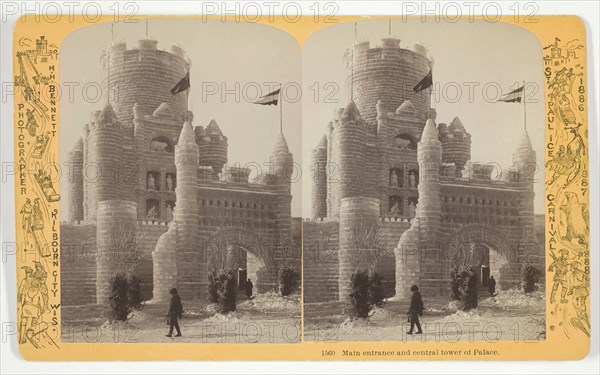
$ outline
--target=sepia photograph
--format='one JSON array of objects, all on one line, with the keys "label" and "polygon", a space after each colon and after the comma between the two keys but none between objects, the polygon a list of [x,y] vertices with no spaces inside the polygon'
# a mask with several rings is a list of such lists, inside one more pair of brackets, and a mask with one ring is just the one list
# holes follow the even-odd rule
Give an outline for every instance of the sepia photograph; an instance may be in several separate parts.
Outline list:
[{"label": "sepia photograph", "polygon": [[[252,362],[280,372],[306,372],[301,363],[315,362],[331,373],[339,365],[358,373],[394,372],[394,361],[405,374],[433,370],[481,373],[480,360],[501,372],[509,362],[539,361],[518,367],[525,373],[548,371],[539,360],[551,361],[550,372],[569,373],[575,360],[592,359],[597,351],[593,290],[598,206],[597,155],[593,78],[597,77],[591,20],[579,7],[549,1],[551,7],[529,10],[542,3],[454,2],[199,2],[104,2],[69,3],[69,12],[85,6],[83,14],[60,15],[61,2],[34,10],[16,2],[3,3],[2,37],[3,79],[2,126],[3,211],[10,221],[2,221],[3,275],[8,286],[3,294],[3,359],[16,357],[16,368],[35,373],[53,372],[52,363],[86,365],[86,361],[102,364],[112,373],[197,371],[196,360],[208,373],[222,371],[253,373]],[[454,370],[446,361],[462,361]]]},{"label": "sepia photograph", "polygon": [[268,26],[180,19],[159,19],[131,24],[106,23],[77,30],[66,39],[61,54],[62,83],[81,82],[90,97],[62,105],[61,158],[71,169],[69,179],[62,179],[61,270],[62,337],[64,341],[112,341],[115,331],[125,332],[130,342],[300,343],[301,241],[301,188],[293,160],[301,160],[301,117],[299,101],[284,103],[284,91],[300,82],[301,58],[298,42],[285,33]]},{"label": "sepia photograph", "polygon": [[[340,24],[315,33],[307,41],[303,55],[303,78],[305,86],[317,82],[330,82],[331,101],[312,102],[310,97],[303,101],[303,124],[304,166],[312,171],[312,178],[303,181],[306,197],[303,201],[305,333],[306,341],[406,341],[515,340],[515,326],[520,327],[519,338],[541,339],[545,338],[544,153],[544,121],[542,47],[533,34],[516,26],[483,22],[423,23],[418,20],[379,19]],[[558,257],[555,267],[562,267]]]}]

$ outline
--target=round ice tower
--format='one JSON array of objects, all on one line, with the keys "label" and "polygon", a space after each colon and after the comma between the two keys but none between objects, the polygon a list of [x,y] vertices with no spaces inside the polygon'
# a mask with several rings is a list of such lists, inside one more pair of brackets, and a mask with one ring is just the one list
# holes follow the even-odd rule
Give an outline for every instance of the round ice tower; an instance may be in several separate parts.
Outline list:
[{"label": "round ice tower", "polygon": [[137,102],[139,111],[144,114],[150,114],[164,102],[166,102],[175,116],[183,121],[184,117],[187,112],[187,94],[183,92],[173,95],[170,90],[189,72],[189,62],[184,50],[175,44],[167,51],[157,49],[157,40],[143,39],[138,42],[137,48],[128,49],[125,42],[112,44],[103,56],[103,63],[105,74],[102,89],[104,93],[109,93],[109,99],[120,122],[127,127],[133,125],[133,114],[131,109]]},{"label": "round ice tower", "polygon": [[[410,228],[403,233],[394,252],[396,261],[396,297],[407,298],[411,295],[410,288],[413,284],[418,284],[421,289],[435,294],[439,285],[444,283],[444,266],[441,262],[428,264],[424,268],[422,255],[437,252],[437,239],[441,231],[441,202],[440,169],[442,161],[442,146],[435,125],[432,120],[428,120],[417,148],[417,156],[419,167],[420,179],[418,187],[419,199],[415,217],[412,222]],[[427,267],[427,272],[421,272]]]},{"label": "round ice tower", "polygon": [[375,134],[377,127],[377,116],[376,105],[379,100],[388,108],[397,108],[406,100],[410,100],[419,116],[424,121],[429,118],[430,104],[430,88],[415,94],[413,89],[429,72],[431,68],[431,59],[427,50],[421,43],[415,43],[410,49],[400,48],[400,40],[392,37],[382,39],[381,44],[375,47],[371,47],[368,41],[358,42],[353,45],[352,51],[348,54],[346,67],[347,73],[346,83],[348,92],[352,92],[352,99],[355,103],[361,115],[366,122],[368,130]]}]

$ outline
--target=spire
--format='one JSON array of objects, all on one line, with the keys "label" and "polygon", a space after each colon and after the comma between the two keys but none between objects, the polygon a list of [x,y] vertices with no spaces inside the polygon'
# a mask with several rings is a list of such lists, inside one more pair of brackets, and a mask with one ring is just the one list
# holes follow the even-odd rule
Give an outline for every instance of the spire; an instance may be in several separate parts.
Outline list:
[{"label": "spire", "polygon": [[317,148],[326,148],[327,146],[327,139],[325,135],[323,135],[319,141],[317,145]]},{"label": "spire", "polygon": [[117,122],[117,116],[111,104],[108,102],[103,109],[98,115],[97,118],[97,122],[105,124],[106,123],[108,123],[113,124]]},{"label": "spire", "polygon": [[216,121],[217,120],[212,119],[211,120],[207,126],[206,129],[206,133],[210,134],[211,133],[215,133],[219,135],[222,135],[222,133]]},{"label": "spire", "polygon": [[522,149],[533,150],[533,147],[529,136],[527,130],[524,129],[517,144],[516,150],[517,149]]},{"label": "spire", "polygon": [[465,130],[465,129],[459,117],[455,117],[450,124],[449,130],[450,129],[452,132],[456,127],[456,129]]},{"label": "spire", "polygon": [[350,101],[344,110],[340,117],[342,121],[356,121],[360,119],[361,117],[359,111],[354,102],[355,101]]},{"label": "spire", "polygon": [[415,109],[414,106],[410,100],[406,100],[397,108],[396,113],[397,114],[399,115],[403,113],[414,113]]},{"label": "spire", "polygon": [[154,118],[155,117],[170,117],[172,116],[172,112],[170,107],[166,102],[162,102],[156,109],[153,113]]},{"label": "spire", "polygon": [[74,146],[73,151],[83,151],[83,146],[84,148],[83,142],[83,138],[80,136],[77,141],[75,145]]},{"label": "spire", "polygon": [[283,134],[279,133],[275,142],[275,144],[273,150],[273,154],[280,153],[289,153],[289,148],[286,140]]},{"label": "spire", "polygon": [[431,141],[439,141],[438,136],[438,135],[434,122],[430,119],[427,120],[422,136],[421,141],[421,142],[426,141],[430,142]]},{"label": "spire", "polygon": [[178,142],[178,145],[187,145],[191,144],[196,145],[195,138],[195,134],[193,130],[192,125],[188,122],[186,121],[183,125]]}]

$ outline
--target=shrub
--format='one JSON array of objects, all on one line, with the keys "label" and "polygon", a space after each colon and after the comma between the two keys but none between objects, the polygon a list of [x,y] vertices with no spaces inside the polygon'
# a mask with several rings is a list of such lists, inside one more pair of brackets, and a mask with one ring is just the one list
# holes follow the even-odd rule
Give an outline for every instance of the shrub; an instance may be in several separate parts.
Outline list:
[{"label": "shrub", "polygon": [[287,296],[294,293],[299,290],[300,280],[300,276],[298,272],[297,272],[288,265],[285,265],[279,269],[278,276],[279,289],[279,293],[283,296]]},{"label": "shrub", "polygon": [[128,298],[129,306],[133,309],[139,309],[142,301],[141,297],[141,293],[139,279],[134,275],[130,275],[127,280],[128,288]]},{"label": "shrub", "polygon": [[218,276],[217,272],[212,271],[209,275],[209,283],[208,287],[209,297],[209,302],[214,303],[218,303]]},{"label": "shrub", "polygon": [[459,300],[458,306],[460,310],[467,311],[477,308],[478,302],[478,284],[476,276],[474,269],[470,267],[467,269],[460,272],[457,277],[459,296]]},{"label": "shrub", "polygon": [[450,278],[451,276],[450,287],[450,299],[454,301],[460,300],[460,283],[459,272],[457,268],[455,268],[451,271]]},{"label": "shrub", "polygon": [[209,301],[216,304],[220,313],[225,314],[236,310],[236,280],[234,276],[234,271],[229,269],[223,269],[211,273],[209,283]]},{"label": "shrub", "polygon": [[478,283],[475,271],[471,266],[460,270],[459,266],[452,269],[450,276],[451,280],[449,285],[450,289],[449,296],[451,300],[458,301],[458,307],[460,310],[467,311],[478,307]]},{"label": "shrub", "polygon": [[539,269],[534,266],[530,264],[524,264],[521,270],[521,280],[523,292],[528,293],[532,293],[535,289],[535,285],[539,280],[541,273]]},{"label": "shrub", "polygon": [[139,280],[133,275],[128,275],[123,272],[117,272],[110,280],[110,287],[109,302],[106,308],[106,315],[110,322],[117,321],[126,321],[130,313],[141,306],[141,297],[139,284]]},{"label": "shrub", "polygon": [[359,269],[352,274],[350,282],[351,284],[351,292],[349,296],[349,301],[350,305],[347,309],[348,315],[352,318],[368,318],[369,314],[372,309],[372,306],[369,302],[369,276],[367,272]]},{"label": "shrub", "polygon": [[371,310],[373,306],[379,307],[383,307],[384,303],[384,293],[383,291],[382,280],[378,273],[374,271],[370,271],[368,276],[369,278],[369,298],[368,302],[371,306]]}]

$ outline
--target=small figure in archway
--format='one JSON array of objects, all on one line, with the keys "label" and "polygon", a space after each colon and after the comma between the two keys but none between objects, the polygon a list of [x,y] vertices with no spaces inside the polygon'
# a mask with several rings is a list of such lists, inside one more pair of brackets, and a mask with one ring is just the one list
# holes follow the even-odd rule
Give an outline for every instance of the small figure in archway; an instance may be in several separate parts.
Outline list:
[{"label": "small figure in archway", "polygon": [[165,337],[173,337],[173,331],[175,328],[177,332],[175,337],[180,337],[182,336],[178,322],[178,319],[181,319],[183,311],[183,307],[179,296],[176,288],[172,288],[170,291],[171,297],[169,312],[167,314],[168,322],[170,327],[169,332]]},{"label": "small figure in archway", "polygon": [[410,321],[410,330],[406,333],[412,336],[415,324],[417,328],[417,332],[414,334],[422,334],[422,331],[419,319],[419,316],[423,316],[424,305],[417,285],[413,285],[410,289],[412,293],[411,301],[408,313]]},{"label": "small figure in archway", "polygon": [[488,281],[488,290],[490,297],[492,297],[496,295],[496,281],[493,276],[490,275],[490,277]]},{"label": "small figure in archway", "polygon": [[248,278],[246,283],[245,286],[245,291],[247,299],[252,299],[253,293],[253,283],[252,283],[250,278]]}]

